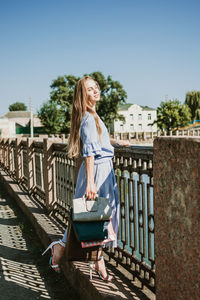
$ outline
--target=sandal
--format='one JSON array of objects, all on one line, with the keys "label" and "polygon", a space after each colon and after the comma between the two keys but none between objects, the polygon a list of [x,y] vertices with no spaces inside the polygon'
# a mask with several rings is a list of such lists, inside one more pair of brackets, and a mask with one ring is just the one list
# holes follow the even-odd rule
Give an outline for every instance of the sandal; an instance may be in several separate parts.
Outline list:
[{"label": "sandal", "polygon": [[52,242],[42,254],[43,256],[50,248],[51,250],[51,252],[52,254],[49,261],[49,264],[51,268],[58,273],[60,273],[60,269],[59,264],[54,264],[53,257],[53,246],[57,244],[59,244],[64,247],[65,247],[65,243],[64,243],[60,240],[58,241],[56,241]]},{"label": "sandal", "polygon": [[[110,282],[115,278],[111,275],[108,275],[108,273],[106,277],[103,277],[102,273],[95,267],[95,263],[92,261],[90,262],[89,262],[90,278],[91,281],[92,279],[92,274],[93,270],[96,271],[100,278],[101,279],[104,281],[109,282]],[[102,259],[103,257],[102,255],[98,260],[98,261]]]}]

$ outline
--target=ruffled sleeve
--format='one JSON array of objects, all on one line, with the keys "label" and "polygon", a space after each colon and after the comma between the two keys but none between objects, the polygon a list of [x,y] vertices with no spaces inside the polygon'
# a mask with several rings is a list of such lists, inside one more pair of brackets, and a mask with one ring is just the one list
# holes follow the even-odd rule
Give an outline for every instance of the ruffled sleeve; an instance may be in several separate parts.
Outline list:
[{"label": "ruffled sleeve", "polygon": [[99,140],[96,124],[94,117],[92,114],[87,113],[84,117],[81,123],[80,131],[81,141],[82,139],[83,148],[82,153],[83,157],[94,156],[100,156],[102,151],[101,144]]}]

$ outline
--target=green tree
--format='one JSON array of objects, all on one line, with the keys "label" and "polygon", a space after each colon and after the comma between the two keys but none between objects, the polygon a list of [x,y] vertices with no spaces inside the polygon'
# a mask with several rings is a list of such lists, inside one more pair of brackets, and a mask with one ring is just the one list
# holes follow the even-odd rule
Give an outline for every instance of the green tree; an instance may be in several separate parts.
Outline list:
[{"label": "green tree", "polygon": [[191,114],[188,106],[181,104],[180,100],[174,99],[176,100],[170,100],[165,102],[161,102],[160,107],[157,108],[157,120],[153,123],[157,123],[159,129],[163,130],[167,130],[168,132],[171,130],[175,130],[182,126],[186,126],[189,122],[191,119]]},{"label": "green tree", "polygon": [[44,126],[45,132],[49,134],[57,134],[61,132],[62,130],[64,119],[65,119],[64,116],[63,112],[59,109],[57,107],[56,103],[48,101],[47,102],[43,104],[43,105],[38,112],[38,116]]},{"label": "green tree", "polygon": [[[95,72],[88,74],[83,75],[89,75],[96,80],[99,84],[101,91],[101,101],[99,101],[96,108],[97,112],[102,119],[105,123],[108,128],[112,127],[114,119],[119,119],[124,121],[124,117],[118,113],[118,109],[119,105],[126,102],[127,95],[121,84],[117,81],[112,80],[111,76],[106,77],[100,72]],[[81,78],[70,75],[66,75],[64,76],[60,76],[52,82],[51,86],[50,86],[52,90],[50,94],[50,103],[57,103],[57,108],[60,109],[65,116],[65,119],[63,123],[62,130],[64,132],[69,132],[70,125],[70,121],[72,109],[73,95],[76,82]]]},{"label": "green tree", "polygon": [[12,104],[9,106],[9,111],[27,111],[27,108],[25,104],[21,102],[16,102]]},{"label": "green tree", "polygon": [[189,107],[191,112],[192,118],[193,121],[199,119],[200,119],[200,91],[191,91],[186,94],[185,104]]},{"label": "green tree", "polygon": [[80,78],[72,75],[63,75],[65,76],[60,76],[55,80],[52,82],[51,86],[50,86],[52,90],[50,94],[50,102],[55,104],[56,105],[58,110],[64,115],[63,121],[61,125],[62,129],[62,132],[69,132],[72,108],[74,90],[76,83]]}]

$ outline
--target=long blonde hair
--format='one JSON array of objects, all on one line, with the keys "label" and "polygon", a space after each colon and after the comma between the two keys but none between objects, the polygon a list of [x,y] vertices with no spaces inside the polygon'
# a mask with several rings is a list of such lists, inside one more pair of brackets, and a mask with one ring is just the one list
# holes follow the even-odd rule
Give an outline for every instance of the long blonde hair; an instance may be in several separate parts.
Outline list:
[{"label": "long blonde hair", "polygon": [[72,111],[71,120],[70,133],[68,145],[68,156],[69,158],[78,157],[80,153],[81,144],[80,133],[80,126],[82,119],[82,118],[86,112],[86,111],[90,113],[94,116],[99,139],[101,139],[102,130],[100,124],[99,119],[95,111],[93,111],[87,98],[87,93],[85,85],[85,82],[89,79],[93,80],[98,86],[99,87],[98,83],[92,78],[89,76],[85,76],[77,82],[75,87],[74,94]]}]

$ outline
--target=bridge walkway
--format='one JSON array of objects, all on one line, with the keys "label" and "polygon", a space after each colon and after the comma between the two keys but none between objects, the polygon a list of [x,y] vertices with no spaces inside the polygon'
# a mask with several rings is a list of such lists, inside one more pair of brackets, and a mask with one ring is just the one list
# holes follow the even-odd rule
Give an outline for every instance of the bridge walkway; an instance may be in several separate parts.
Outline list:
[{"label": "bridge walkway", "polygon": [[91,282],[89,276],[88,264],[83,262],[77,262],[69,263],[63,259],[61,266],[63,272],[59,275],[48,267],[48,256],[42,258],[41,254],[46,246],[52,241],[61,238],[65,229],[61,223],[51,216],[46,213],[46,209],[34,198],[32,197],[15,182],[5,171],[0,168],[0,266],[1,270],[0,287],[0,293],[3,295],[2,300],[25,299],[35,299],[72,300],[76,299],[99,300],[109,300],[113,299],[120,300],[124,299],[145,300],[155,300],[155,295],[136,281],[131,281],[115,262],[107,262],[108,272],[114,275],[115,279],[112,283],[103,282],[96,274]]},{"label": "bridge walkway", "polygon": [[42,257],[41,255],[43,248],[36,234],[29,221],[18,207],[15,202],[7,193],[0,183],[0,272],[0,295],[1,300],[26,299],[51,299],[55,300],[72,299],[80,299],[76,292],[66,280],[62,273],[58,275],[48,267],[48,257]]}]

